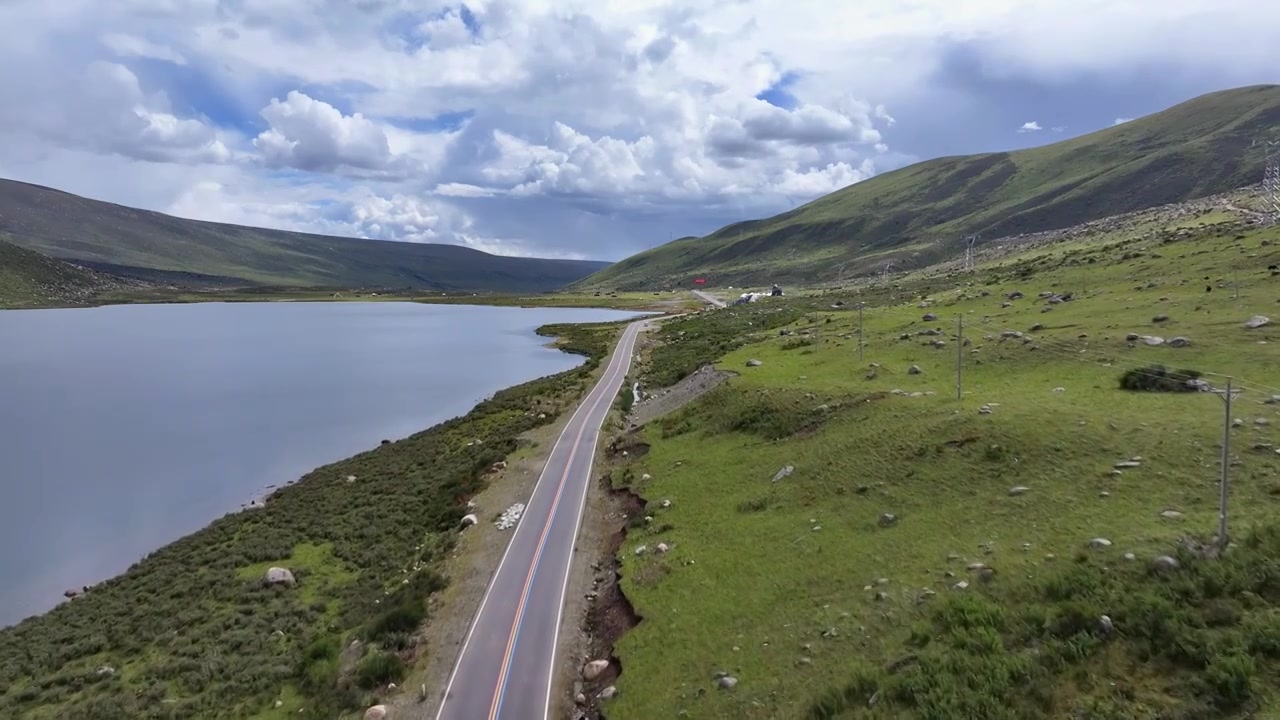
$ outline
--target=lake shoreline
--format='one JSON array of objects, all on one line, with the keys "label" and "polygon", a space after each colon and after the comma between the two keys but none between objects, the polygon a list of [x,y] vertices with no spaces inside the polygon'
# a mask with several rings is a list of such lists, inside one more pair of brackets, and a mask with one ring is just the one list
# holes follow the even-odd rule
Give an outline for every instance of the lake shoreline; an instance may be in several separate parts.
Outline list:
[{"label": "lake shoreline", "polygon": [[[326,712],[353,709],[369,698],[368,691],[339,680],[356,670],[322,658],[308,666],[304,652],[320,643],[341,641],[340,648],[391,612],[425,615],[425,601],[446,584],[437,571],[460,534],[466,499],[486,487],[485,475],[518,448],[517,437],[530,429],[551,424],[579,401],[582,391],[627,320],[588,325],[543,325],[535,330],[565,352],[587,358],[580,366],[499,391],[463,414],[406,437],[320,467],[270,492],[262,508],[229,512],[203,528],[151,552],[117,576],[97,584],[85,595],[0,630],[0,705],[0,714],[21,714],[36,707],[81,708],[103,683],[92,681],[74,698],[59,692],[106,667],[113,669],[111,684],[131,687],[130,693],[106,693],[121,711],[136,715],[142,698],[161,691],[139,679],[167,656],[154,642],[171,635],[184,638],[201,655],[293,658],[273,687],[262,686],[259,668],[233,668],[222,683],[169,700],[196,713],[235,697],[233,715],[252,718],[284,689],[313,709]],[[272,647],[277,627],[265,628],[261,638],[217,629],[220,620],[245,603],[261,607],[252,617],[273,618],[293,640],[288,648]],[[374,497],[386,501],[390,495],[427,510],[428,518],[399,506],[375,528],[366,527],[359,516]],[[264,586],[256,566],[266,563],[290,567],[304,593]],[[157,579],[177,582],[175,572],[183,574],[187,591],[155,596]],[[371,652],[382,661],[413,662],[393,646]],[[404,570],[377,551],[418,556]],[[410,462],[426,467],[419,481],[410,483],[403,468]],[[138,624],[170,626],[163,635],[153,626],[147,632],[116,634]],[[255,653],[225,646],[230,642],[255,645]],[[134,680],[115,677],[126,666]],[[370,598],[369,586],[388,588]],[[412,525],[415,543],[403,545]],[[101,638],[102,627],[119,629]],[[321,506],[342,517],[316,512]],[[319,673],[329,682],[314,683]]]},{"label": "lake shoreline", "polygon": [[156,290],[148,292],[109,293],[81,302],[56,301],[37,304],[0,304],[0,310],[81,309],[121,305],[172,305],[177,304],[283,302],[309,303],[326,302],[340,303],[359,302],[411,302],[427,304],[493,306],[630,310],[654,312],[671,312],[696,308],[702,305],[684,293],[625,293],[621,295],[574,293],[543,293],[534,295],[460,292],[432,295],[425,291],[325,290],[300,288],[296,289],[273,289],[257,291],[244,289],[210,290]]}]

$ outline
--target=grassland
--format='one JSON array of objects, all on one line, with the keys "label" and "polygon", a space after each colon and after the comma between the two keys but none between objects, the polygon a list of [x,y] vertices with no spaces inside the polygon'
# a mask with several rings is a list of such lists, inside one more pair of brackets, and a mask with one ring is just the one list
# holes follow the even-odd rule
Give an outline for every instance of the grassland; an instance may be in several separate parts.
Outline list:
[{"label": "grassland", "polygon": [[[966,273],[916,275],[860,289],[778,299],[668,321],[642,375],[651,387],[669,383],[709,359],[742,374],[689,406],[638,431],[649,448],[611,473],[647,499],[651,523],[634,522],[619,553],[624,591],[642,620],[614,645],[623,671],[604,710],[610,720],[663,718],[1172,718],[1271,717],[1280,711],[1280,547],[1277,412],[1277,324],[1245,330],[1245,319],[1276,313],[1280,228],[1241,228],[1228,213],[1163,233],[1145,227],[1031,250]],[[1222,401],[1212,393],[1122,391],[1121,375],[1158,366],[1199,371],[1216,387],[1231,375],[1238,390],[1230,458],[1231,548],[1219,559],[1201,550],[1216,532]],[[1130,334],[1189,339],[1185,348],[1126,340]],[[858,359],[858,302],[863,303],[863,357]],[[1160,554],[1178,561],[1173,571],[1152,569]],[[667,554],[635,553],[660,541],[671,547]],[[957,356],[963,371],[962,398],[956,399]],[[795,472],[772,482],[785,465]]]},{"label": "grassland", "polygon": [[731,224],[703,238],[682,238],[619,262],[576,284],[581,288],[639,290],[678,286],[704,275],[716,286],[827,281],[871,273],[889,259],[900,269],[925,267],[957,253],[959,238],[976,233],[992,238],[1072,226],[1088,220],[1224,192],[1262,180],[1263,149],[1251,143],[1280,122],[1280,85],[1246,87],[1201,96],[1161,112],[1087,135],[1031,149],[928,160],[860,182],[774,217]]},{"label": "grassland", "polygon": [[[463,417],[317,470],[272,494],[263,507],[228,515],[204,529],[152,553],[123,574],[44,614],[0,631],[0,717],[18,720],[184,718],[234,718],[333,717],[361,707],[426,660],[418,640],[432,595],[445,585],[440,569],[457,539],[467,499],[485,486],[490,468],[517,449],[521,435],[575,406],[621,326],[615,324],[588,326],[546,326],[538,332],[559,337],[560,348],[588,358],[579,368],[499,392]],[[273,565],[291,569],[298,583],[292,587],[265,585],[264,572]]]},{"label": "grassland", "polygon": [[4,236],[0,233],[0,309],[11,308],[51,306],[78,306],[93,302],[93,298],[105,292],[124,292],[128,285],[117,279],[33,252],[4,241]]},{"label": "grassland", "polygon": [[515,293],[534,293],[561,288],[605,266],[604,262],[502,257],[455,245],[379,241],[289,232],[191,220],[94,200],[35,185],[0,178],[0,234],[7,233],[13,243],[55,258],[71,259],[108,274],[150,284],[189,287],[241,287],[247,285],[342,288],[411,288],[441,291],[480,290]]}]

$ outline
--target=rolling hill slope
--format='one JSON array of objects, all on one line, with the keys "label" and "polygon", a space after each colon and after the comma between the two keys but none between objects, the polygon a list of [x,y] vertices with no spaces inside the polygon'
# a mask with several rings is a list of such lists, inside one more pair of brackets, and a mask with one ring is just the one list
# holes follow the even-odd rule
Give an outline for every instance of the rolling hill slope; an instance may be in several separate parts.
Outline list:
[{"label": "rolling hill slope", "polygon": [[1280,123],[1280,85],[1243,87],[1205,95],[1155,114],[1083,136],[1033,149],[928,160],[857,183],[778,216],[729,225],[703,238],[683,238],[616,263],[577,285],[586,288],[637,289],[686,283],[704,274],[714,286],[830,280],[869,273],[891,258],[898,268],[925,265],[959,252],[964,235],[979,233],[986,239],[1072,226],[1089,220],[1223,192],[1260,181],[1265,161],[1262,149],[1251,144]]},{"label": "rolling hill slope", "polygon": [[8,233],[12,242],[53,257],[69,259],[119,275],[151,280],[182,280],[217,285],[249,285],[402,288],[536,292],[561,288],[606,266],[604,262],[503,257],[455,245],[394,242],[325,236],[191,220],[99,201],[32,184],[0,179],[0,234]]},{"label": "rolling hill slope", "polygon": [[25,249],[5,241],[6,236],[0,232],[0,307],[34,307],[51,304],[66,304],[87,301],[99,292],[123,288],[129,281],[112,277]]}]

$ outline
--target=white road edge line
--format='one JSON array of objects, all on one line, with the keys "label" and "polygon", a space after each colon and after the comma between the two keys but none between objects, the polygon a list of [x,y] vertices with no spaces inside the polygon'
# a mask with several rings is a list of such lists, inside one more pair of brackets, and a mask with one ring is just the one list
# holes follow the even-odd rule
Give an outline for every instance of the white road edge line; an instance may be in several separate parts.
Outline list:
[{"label": "white road edge line", "polygon": [[[515,539],[527,523],[519,522],[508,542],[498,566],[490,578],[483,597],[462,644],[458,651],[435,718],[441,720],[462,659],[465,655],[483,612],[491,595],[495,583],[509,555]],[[577,416],[587,405],[585,398],[569,419],[555,443],[529,497],[528,505],[532,505],[532,500],[541,487],[551,461],[561,443],[567,435],[566,430],[572,426]],[[606,377],[610,372],[614,358],[606,369]]]},{"label": "white road edge line", "polygon": [[[549,720],[552,695],[552,687],[554,683],[559,634],[561,629],[567,592],[567,588],[572,571],[574,557],[571,550],[569,556],[559,601],[559,608],[553,634],[553,641],[548,668],[547,686],[543,720]],[[576,547],[586,506],[586,498],[589,493],[595,453],[598,445],[600,428],[596,428],[588,463],[587,478],[579,502],[578,516],[572,540]],[[627,347],[626,360],[621,369],[623,379],[629,369],[634,351],[633,347]],[[624,335],[622,344],[634,346],[634,341],[639,332],[638,323],[632,327],[638,328],[633,332],[628,328],[629,339]],[[608,416],[607,409],[604,417]]]}]

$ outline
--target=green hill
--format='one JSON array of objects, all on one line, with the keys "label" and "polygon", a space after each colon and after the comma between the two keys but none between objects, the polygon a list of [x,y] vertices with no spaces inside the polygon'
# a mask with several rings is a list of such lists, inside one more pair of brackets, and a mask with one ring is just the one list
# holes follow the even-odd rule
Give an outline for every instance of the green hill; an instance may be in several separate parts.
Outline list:
[{"label": "green hill", "polygon": [[22,248],[5,241],[4,233],[0,233],[0,307],[31,307],[53,304],[72,304],[90,299],[99,292],[120,288],[124,281]]},{"label": "green hill", "polygon": [[586,288],[636,289],[685,284],[704,274],[716,286],[829,280],[869,273],[891,258],[899,269],[924,266],[960,251],[963,236],[980,232],[985,239],[1073,226],[1090,220],[1223,192],[1261,181],[1264,161],[1262,149],[1251,144],[1280,123],[1280,85],[1243,87],[1205,95],[1149,116],[1076,138],[1033,149],[933,159],[862,181],[775,217],[733,224],[702,238],[683,238],[619,262],[578,284]]},{"label": "green hill", "polygon": [[196,282],[219,285],[249,285],[402,288],[441,290],[488,290],[506,292],[539,292],[561,288],[606,266],[604,262],[503,257],[453,245],[396,242],[325,236],[191,220],[99,201],[32,184],[0,179],[0,234],[8,233],[12,242],[53,257],[69,259],[119,275],[149,280]]}]

